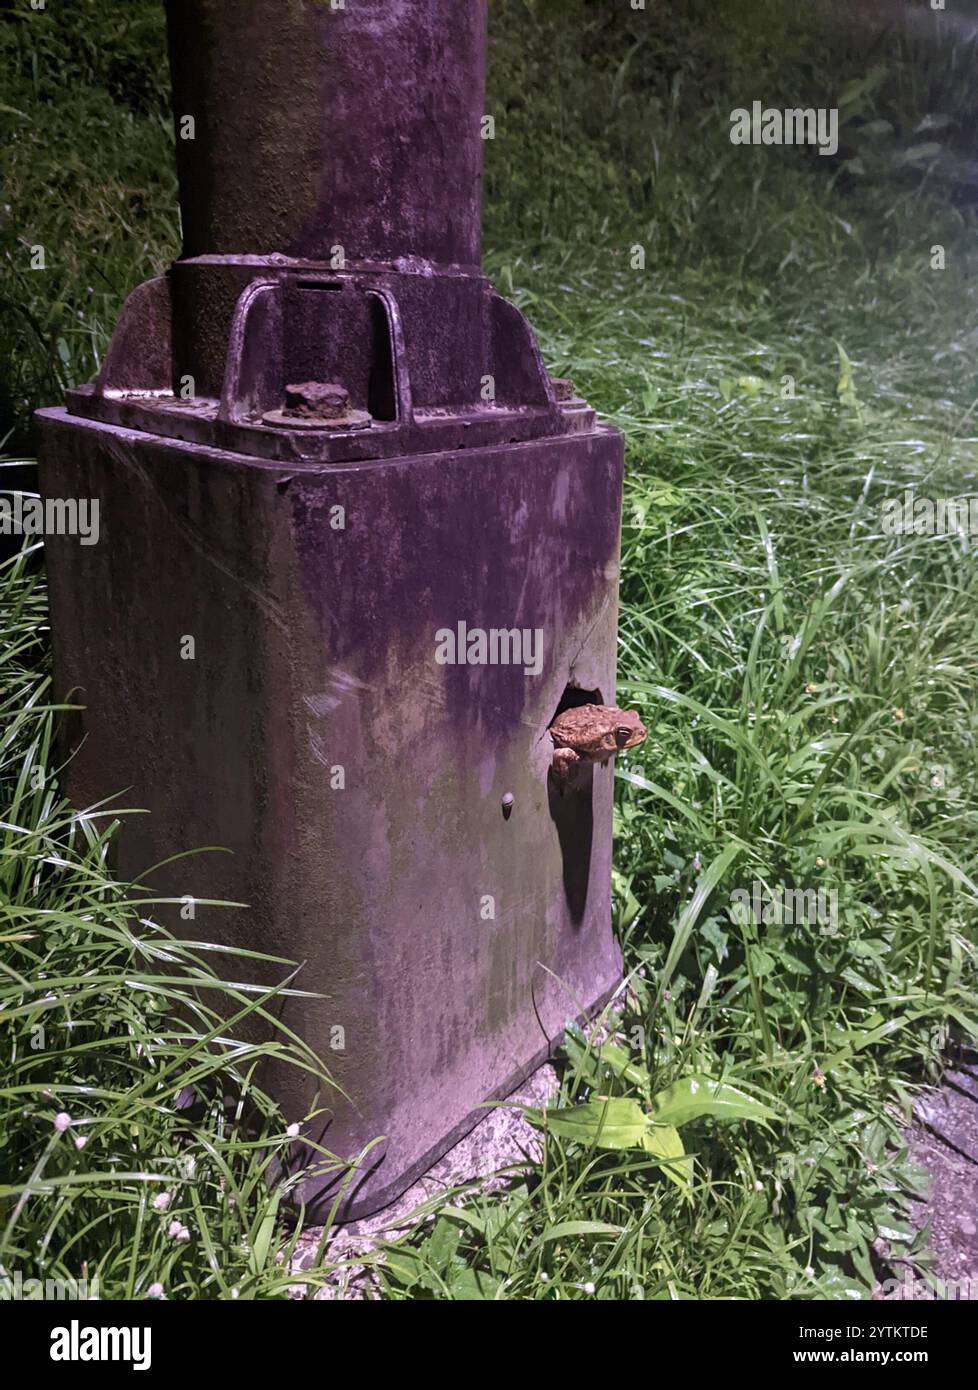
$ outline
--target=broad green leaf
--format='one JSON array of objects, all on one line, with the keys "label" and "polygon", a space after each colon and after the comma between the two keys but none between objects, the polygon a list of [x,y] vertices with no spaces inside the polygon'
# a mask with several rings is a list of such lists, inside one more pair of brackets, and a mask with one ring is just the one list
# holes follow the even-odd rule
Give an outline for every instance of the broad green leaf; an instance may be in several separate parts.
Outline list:
[{"label": "broad green leaf", "polygon": [[644,1136],[643,1143],[644,1147],[649,1154],[657,1158],[680,1160],[662,1164],[663,1172],[684,1191],[688,1190],[692,1181],[693,1158],[686,1154],[682,1140],[676,1128],[670,1124],[653,1124]]},{"label": "broad green leaf", "polygon": [[547,1128],[557,1136],[604,1149],[616,1150],[641,1147],[648,1119],[637,1101],[625,1098],[593,1099],[583,1105],[561,1109],[543,1111],[542,1116]]},{"label": "broad green leaf", "polygon": [[700,1074],[683,1078],[653,1097],[653,1118],[657,1121],[673,1125],[678,1128],[691,1121],[707,1115],[722,1119],[772,1120],[777,1118],[776,1113],[757,1099],[729,1083],[721,1083]]},{"label": "broad green leaf", "polygon": [[384,1262],[380,1269],[382,1276],[393,1281],[405,1289],[412,1288],[418,1284],[428,1288],[432,1288],[432,1278],[428,1263],[423,1252],[406,1247],[389,1248],[385,1251]]},{"label": "broad green leaf", "polygon": [[453,1276],[450,1286],[452,1298],[458,1301],[494,1301],[501,1286],[500,1281],[487,1272],[463,1267]]},{"label": "broad green leaf", "polygon": [[442,1216],[436,1222],[433,1230],[424,1247],[426,1256],[435,1268],[440,1268],[448,1264],[455,1254],[460,1241],[461,1233],[457,1225]]},{"label": "broad green leaf", "polygon": [[594,1050],[600,1063],[609,1069],[616,1075],[643,1089],[649,1085],[650,1078],[646,1068],[636,1061],[628,1050],[611,1041],[606,1041]]},{"label": "broad green leaf", "polygon": [[565,1049],[578,1075],[595,1089],[603,1089],[602,1082],[609,1071],[647,1094],[650,1083],[649,1075],[645,1067],[635,1060],[629,1050],[610,1040],[600,1044],[589,1043],[587,1036],[576,1023],[568,1023],[565,1032]]}]

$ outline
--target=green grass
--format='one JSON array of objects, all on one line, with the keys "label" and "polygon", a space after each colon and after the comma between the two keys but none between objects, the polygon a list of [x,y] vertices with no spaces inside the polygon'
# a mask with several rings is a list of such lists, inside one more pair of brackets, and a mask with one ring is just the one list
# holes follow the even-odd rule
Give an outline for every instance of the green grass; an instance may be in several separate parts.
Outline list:
[{"label": "green grass", "polygon": [[[765,1102],[774,1119],[693,1118],[678,1126],[691,1168],[650,1152],[641,1129],[611,1141],[596,1119],[581,1142],[559,1120],[546,1135],[543,1157],[489,1196],[463,1192],[375,1270],[386,1298],[866,1298],[879,1268],[877,1237],[927,1263],[905,1207],[921,1176],[908,1165],[900,1132],[917,1086],[938,1077],[949,1041],[976,1035],[978,585],[973,539],[884,535],[881,504],[909,487],[932,498],[973,492],[978,458],[974,218],[949,169],[974,119],[966,47],[947,37],[936,50],[899,27],[883,41],[832,26],[831,7],[801,22],[782,4],[649,8],[507,1],[494,5],[486,262],[493,279],[530,315],[552,369],[569,376],[628,440],[619,696],[640,708],[651,737],[617,769],[616,916],[632,984],[624,1011],[609,1022],[623,1053],[572,1038],[560,1103],[664,1114],[662,1092],[691,1075],[721,1081]],[[5,635],[4,832],[0,1046],[16,1060],[0,1091],[0,1141],[18,1178],[4,1220],[30,1180],[0,1261],[78,1273],[98,1263],[108,1292],[140,1292],[159,1279],[172,1297],[282,1296],[289,1278],[273,1257],[283,1232],[267,1161],[287,1140],[271,1103],[253,1089],[254,1045],[211,1041],[214,1011],[252,1007],[256,998],[207,976],[204,953],[174,944],[106,867],[113,818],[78,817],[59,801],[49,751],[43,576],[22,559],[2,571]],[[18,48],[8,105],[18,110],[6,254],[16,311],[0,395],[22,440],[27,409],[91,373],[124,291],[174,253],[173,186],[160,80],[145,56],[159,17],[131,4],[130,23],[91,46],[80,29],[46,31],[43,70],[35,73],[26,19],[2,38]],[[727,114],[756,97],[771,105],[839,102],[845,114],[840,159],[729,146]],[[754,882],[837,892],[839,932],[736,921],[730,893]],[[106,1092],[81,1151],[51,1126],[78,1083]],[[197,1067],[216,1074],[218,1102],[190,1126],[171,1107],[175,1080]],[[117,1172],[162,1172],[194,1237],[175,1246],[145,1197],[156,1189]],[[30,1051],[30,1026],[82,1024],[81,1042]],[[58,250],[44,276],[16,261],[24,236]],[[76,170],[61,199],[46,191],[53,160]],[[911,157],[922,123],[949,159]],[[265,1043],[313,1065],[295,1039]],[[41,1012],[51,979],[64,980],[56,1006]],[[933,244],[946,246],[947,270],[929,269]],[[255,1096],[255,1129],[243,1127],[245,1093]],[[175,1186],[187,1155],[198,1179]]]}]

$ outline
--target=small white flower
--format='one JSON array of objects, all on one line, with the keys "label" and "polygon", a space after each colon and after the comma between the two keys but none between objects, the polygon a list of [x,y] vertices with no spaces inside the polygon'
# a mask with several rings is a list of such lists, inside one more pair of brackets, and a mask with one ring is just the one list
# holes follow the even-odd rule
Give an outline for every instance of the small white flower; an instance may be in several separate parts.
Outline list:
[{"label": "small white flower", "polygon": [[77,1150],[82,1150],[85,1146],[87,1142],[87,1138],[84,1136],[78,1136],[74,1138],[74,1143]]},{"label": "small white flower", "polygon": [[153,1206],[155,1210],[165,1212],[168,1208],[172,1200],[172,1194],[169,1192],[161,1192],[153,1200]]},{"label": "small white flower", "polygon": [[753,1187],[756,1192],[760,1192],[764,1190],[764,1184],[759,1180],[755,1180]]},{"label": "small white flower", "polygon": [[191,1237],[189,1230],[186,1226],[181,1226],[176,1238],[180,1243],[186,1243],[190,1241]]},{"label": "small white flower", "polygon": [[815,1269],[811,1266],[807,1266],[803,1271],[805,1276],[809,1278],[814,1278],[815,1274]]},{"label": "small white flower", "polygon": [[549,1282],[549,1275],[545,1272],[541,1272],[539,1275],[539,1281],[543,1283]]},{"label": "small white flower", "polygon": [[291,1123],[286,1130],[286,1136],[290,1138],[297,1138],[300,1132],[300,1127],[298,1123]]},{"label": "small white flower", "polygon": [[181,1222],[177,1220],[172,1220],[168,1227],[167,1233],[172,1238],[177,1238],[183,1228]]},{"label": "small white flower", "polygon": [[589,1295],[593,1295],[595,1292],[595,1284],[589,1281],[580,1286],[583,1292]]},{"label": "small white flower", "polygon": [[71,1117],[65,1112],[59,1112],[54,1119],[54,1128],[56,1132],[61,1133],[65,1132],[72,1125]]},{"label": "small white flower", "polygon": [[148,1297],[152,1299],[162,1299],[164,1296],[164,1287],[162,1283],[158,1282],[154,1282],[148,1289]]}]

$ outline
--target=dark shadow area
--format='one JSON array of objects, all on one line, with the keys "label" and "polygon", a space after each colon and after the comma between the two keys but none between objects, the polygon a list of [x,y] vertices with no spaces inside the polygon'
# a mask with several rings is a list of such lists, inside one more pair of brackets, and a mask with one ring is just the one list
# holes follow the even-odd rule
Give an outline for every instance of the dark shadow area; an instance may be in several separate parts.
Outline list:
[{"label": "dark shadow area", "polygon": [[[550,816],[556,827],[562,856],[564,893],[572,920],[577,924],[583,920],[587,902],[593,832],[593,807],[592,802],[593,764],[581,763],[571,769],[567,777],[557,777],[552,768],[548,773],[548,802]],[[550,725],[565,711],[588,704],[604,704],[600,690],[587,690],[568,684],[551,719]]]}]

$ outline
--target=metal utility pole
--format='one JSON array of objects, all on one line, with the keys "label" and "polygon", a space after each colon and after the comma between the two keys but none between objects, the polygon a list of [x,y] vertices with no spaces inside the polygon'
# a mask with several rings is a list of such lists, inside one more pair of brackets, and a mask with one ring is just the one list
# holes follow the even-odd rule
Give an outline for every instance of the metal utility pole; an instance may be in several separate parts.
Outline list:
[{"label": "metal utility pole", "polygon": [[[622,443],[565,384],[551,381],[524,316],[496,293],[480,271],[480,186],[484,137],[485,5],[467,0],[168,0],[184,250],[168,273],[135,289],[122,313],[98,380],[41,415],[45,494],[99,499],[100,543],[52,537],[48,545],[57,695],[85,706],[71,729],[70,794],[81,805],[118,793],[152,813],[128,819],[120,837],[123,873],[201,845],[231,850],[180,859],[153,877],[154,889],[188,900],[227,899],[248,903],[242,911],[197,907],[192,933],[307,963],[296,985],[323,998],[286,1001],[285,1020],[315,1047],[342,1088],[306,1133],[347,1160],[380,1134],[341,1213],[351,1218],[382,1206],[425,1169],[545,1058],[567,1019],[599,1005],[619,983],[620,960],[610,926],[612,766],[586,762],[566,781],[553,776],[548,726],[564,708],[614,702]],[[305,1115],[314,1087],[297,1071],[273,1080],[289,1119]],[[302,1196],[324,1210],[336,1186],[331,1177],[308,1180]]]}]

